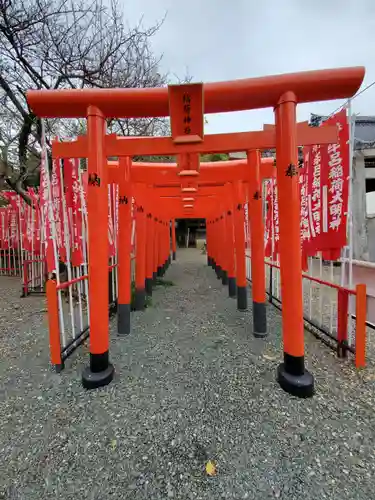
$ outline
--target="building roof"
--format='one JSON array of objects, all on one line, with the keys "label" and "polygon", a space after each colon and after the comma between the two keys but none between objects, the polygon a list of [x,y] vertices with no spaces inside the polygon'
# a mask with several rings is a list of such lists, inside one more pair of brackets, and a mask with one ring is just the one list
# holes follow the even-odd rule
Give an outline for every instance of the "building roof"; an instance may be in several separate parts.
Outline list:
[{"label": "building roof", "polygon": [[355,131],[354,135],[356,140],[360,142],[368,142],[372,143],[375,142],[375,116],[357,116],[355,122]]},{"label": "building roof", "polygon": [[[375,148],[375,116],[355,116],[355,129],[354,133],[355,145],[355,149],[364,149]],[[229,159],[232,160],[242,159],[246,159],[246,152],[235,152],[233,153],[229,153]],[[316,115],[311,115],[316,118],[320,121],[323,121],[328,118],[326,116]],[[269,154],[264,154],[265,152],[261,156],[272,156],[275,152],[269,152]]]},{"label": "building roof", "polygon": [[[356,116],[355,119],[354,140],[355,144],[354,146],[356,150],[374,148],[375,146],[375,116]],[[328,117],[319,115],[311,114],[311,121],[319,123],[327,119]]]}]

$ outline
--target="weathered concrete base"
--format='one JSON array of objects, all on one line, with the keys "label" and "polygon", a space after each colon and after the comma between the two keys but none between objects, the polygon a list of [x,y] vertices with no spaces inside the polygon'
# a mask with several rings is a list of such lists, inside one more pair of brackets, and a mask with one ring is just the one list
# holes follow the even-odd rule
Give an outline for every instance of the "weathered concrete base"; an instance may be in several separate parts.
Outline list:
[{"label": "weathered concrete base", "polygon": [[236,279],[235,277],[228,277],[228,289],[229,297],[232,298],[236,298],[237,294],[237,290]]},{"label": "weathered concrete base", "polygon": [[221,275],[222,283],[223,285],[227,285],[228,283],[228,278],[227,271],[223,270],[222,271],[222,277]]},{"label": "weathered concrete base", "polygon": [[221,266],[217,265],[216,267],[216,271],[217,279],[220,279],[221,281],[222,277],[222,270]]},{"label": "weathered concrete base", "polygon": [[277,373],[277,380],[281,388],[288,393],[299,398],[309,398],[313,396],[315,391],[314,386],[314,379],[312,374],[303,368],[303,373],[293,373],[289,361],[285,362],[285,353],[284,355],[284,362],[278,366]]},{"label": "weathered concrete base", "polygon": [[239,311],[243,311],[247,310],[248,303],[247,286],[240,286],[242,287],[237,286],[237,308]]},{"label": "weathered concrete base", "polygon": [[114,374],[114,369],[113,365],[109,363],[109,355],[108,351],[101,354],[94,354],[90,353],[90,366],[85,368],[82,374],[82,384],[85,389],[93,389],[105,386],[109,384],[113,380]]},{"label": "weathered concrete base", "polygon": [[254,337],[261,338],[267,336],[267,308],[266,303],[260,303],[253,301],[253,333]]},{"label": "weathered concrete base", "polygon": [[145,309],[146,295],[145,289],[136,289],[135,294],[135,310],[138,311],[142,311]]},{"label": "weathered concrete base", "polygon": [[145,281],[145,289],[146,293],[148,296],[152,296],[153,290],[153,282],[154,284],[153,278],[146,278]]},{"label": "weathered concrete base", "polygon": [[131,326],[131,305],[129,304],[118,304],[117,307],[118,335],[126,335],[130,334]]}]

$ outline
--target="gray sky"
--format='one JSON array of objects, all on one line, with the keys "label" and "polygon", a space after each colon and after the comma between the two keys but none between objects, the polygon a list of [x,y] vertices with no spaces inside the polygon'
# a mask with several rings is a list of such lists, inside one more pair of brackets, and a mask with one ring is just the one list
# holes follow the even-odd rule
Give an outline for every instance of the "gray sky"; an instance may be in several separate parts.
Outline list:
[{"label": "gray sky", "polygon": [[[196,82],[220,81],[308,70],[360,65],[366,66],[366,77],[362,88],[375,81],[375,0],[171,0],[127,0],[124,6],[125,17],[132,25],[144,14],[144,25],[151,25],[167,14],[165,22],[152,41],[152,45],[156,54],[163,54],[161,70],[182,77],[188,72]],[[260,129],[264,123],[274,123],[272,109],[244,112],[208,115],[207,133],[233,132]],[[312,113],[330,114],[344,101],[329,101],[324,103],[313,103],[298,106],[298,120],[307,120]],[[353,101],[353,111],[365,115],[375,115],[375,86]]]}]

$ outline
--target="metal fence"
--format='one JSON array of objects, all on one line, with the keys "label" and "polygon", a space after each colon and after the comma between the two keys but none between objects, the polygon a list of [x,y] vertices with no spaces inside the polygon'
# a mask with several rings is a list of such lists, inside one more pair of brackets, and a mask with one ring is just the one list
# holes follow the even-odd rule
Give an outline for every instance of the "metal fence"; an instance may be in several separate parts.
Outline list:
[{"label": "metal fence", "polygon": [[[335,266],[333,262],[326,264],[321,259],[309,258],[308,271],[302,275],[303,291],[303,304],[305,327],[326,345],[337,352],[338,357],[346,357],[352,353],[356,366],[363,366],[365,362],[366,322],[366,285],[357,285],[353,290],[340,285],[340,269]],[[270,303],[281,310],[282,305],[280,267],[279,262],[271,262],[268,258],[265,262],[266,284],[266,292]],[[248,251],[246,262],[247,279],[251,282],[251,257]]]}]

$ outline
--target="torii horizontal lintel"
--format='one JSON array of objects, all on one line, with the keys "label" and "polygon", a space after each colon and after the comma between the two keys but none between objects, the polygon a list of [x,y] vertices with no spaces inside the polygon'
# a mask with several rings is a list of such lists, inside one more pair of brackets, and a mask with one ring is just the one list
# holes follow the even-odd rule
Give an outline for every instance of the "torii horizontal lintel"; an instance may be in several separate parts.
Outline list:
[{"label": "torii horizontal lintel", "polygon": [[[261,131],[221,134],[213,134],[205,135],[203,142],[196,144],[189,144],[175,145],[171,137],[119,137],[113,134],[105,136],[104,145],[106,157],[143,156],[162,156],[195,153],[205,154],[210,153],[216,153],[245,152],[252,149],[266,150],[276,148],[276,133],[274,128]],[[310,127],[303,124],[297,127],[297,145],[302,146],[337,143],[337,126]],[[52,154],[54,158],[88,158],[87,136],[81,136],[78,140],[69,142],[52,141]]]},{"label": "torii horizontal lintel", "polygon": [[[205,114],[275,107],[281,96],[287,92],[294,92],[298,103],[321,101],[351,97],[357,92],[364,78],[365,72],[364,67],[349,67],[314,71],[310,71],[203,84]],[[96,89],[28,90],[26,97],[29,105],[34,114],[40,117],[57,118],[86,118],[89,106],[97,107],[108,118],[128,118],[169,116],[168,87],[156,88],[126,89],[122,88]]]},{"label": "torii horizontal lintel", "polygon": [[[210,162],[208,167],[205,163],[202,163],[199,172],[199,176],[194,178],[198,184],[202,185],[207,184],[222,184],[239,180],[246,182],[250,180],[251,173],[246,160],[233,160],[235,161]],[[150,185],[181,185],[182,178],[178,176],[177,167],[172,164],[165,164],[162,166],[154,167],[147,164],[134,163],[131,172],[131,181],[137,183],[142,183]],[[272,178],[275,173],[275,169],[272,158],[263,158],[261,161],[261,167],[260,172],[261,178]],[[119,183],[120,168],[117,162],[110,162],[108,166],[108,183]]]}]

